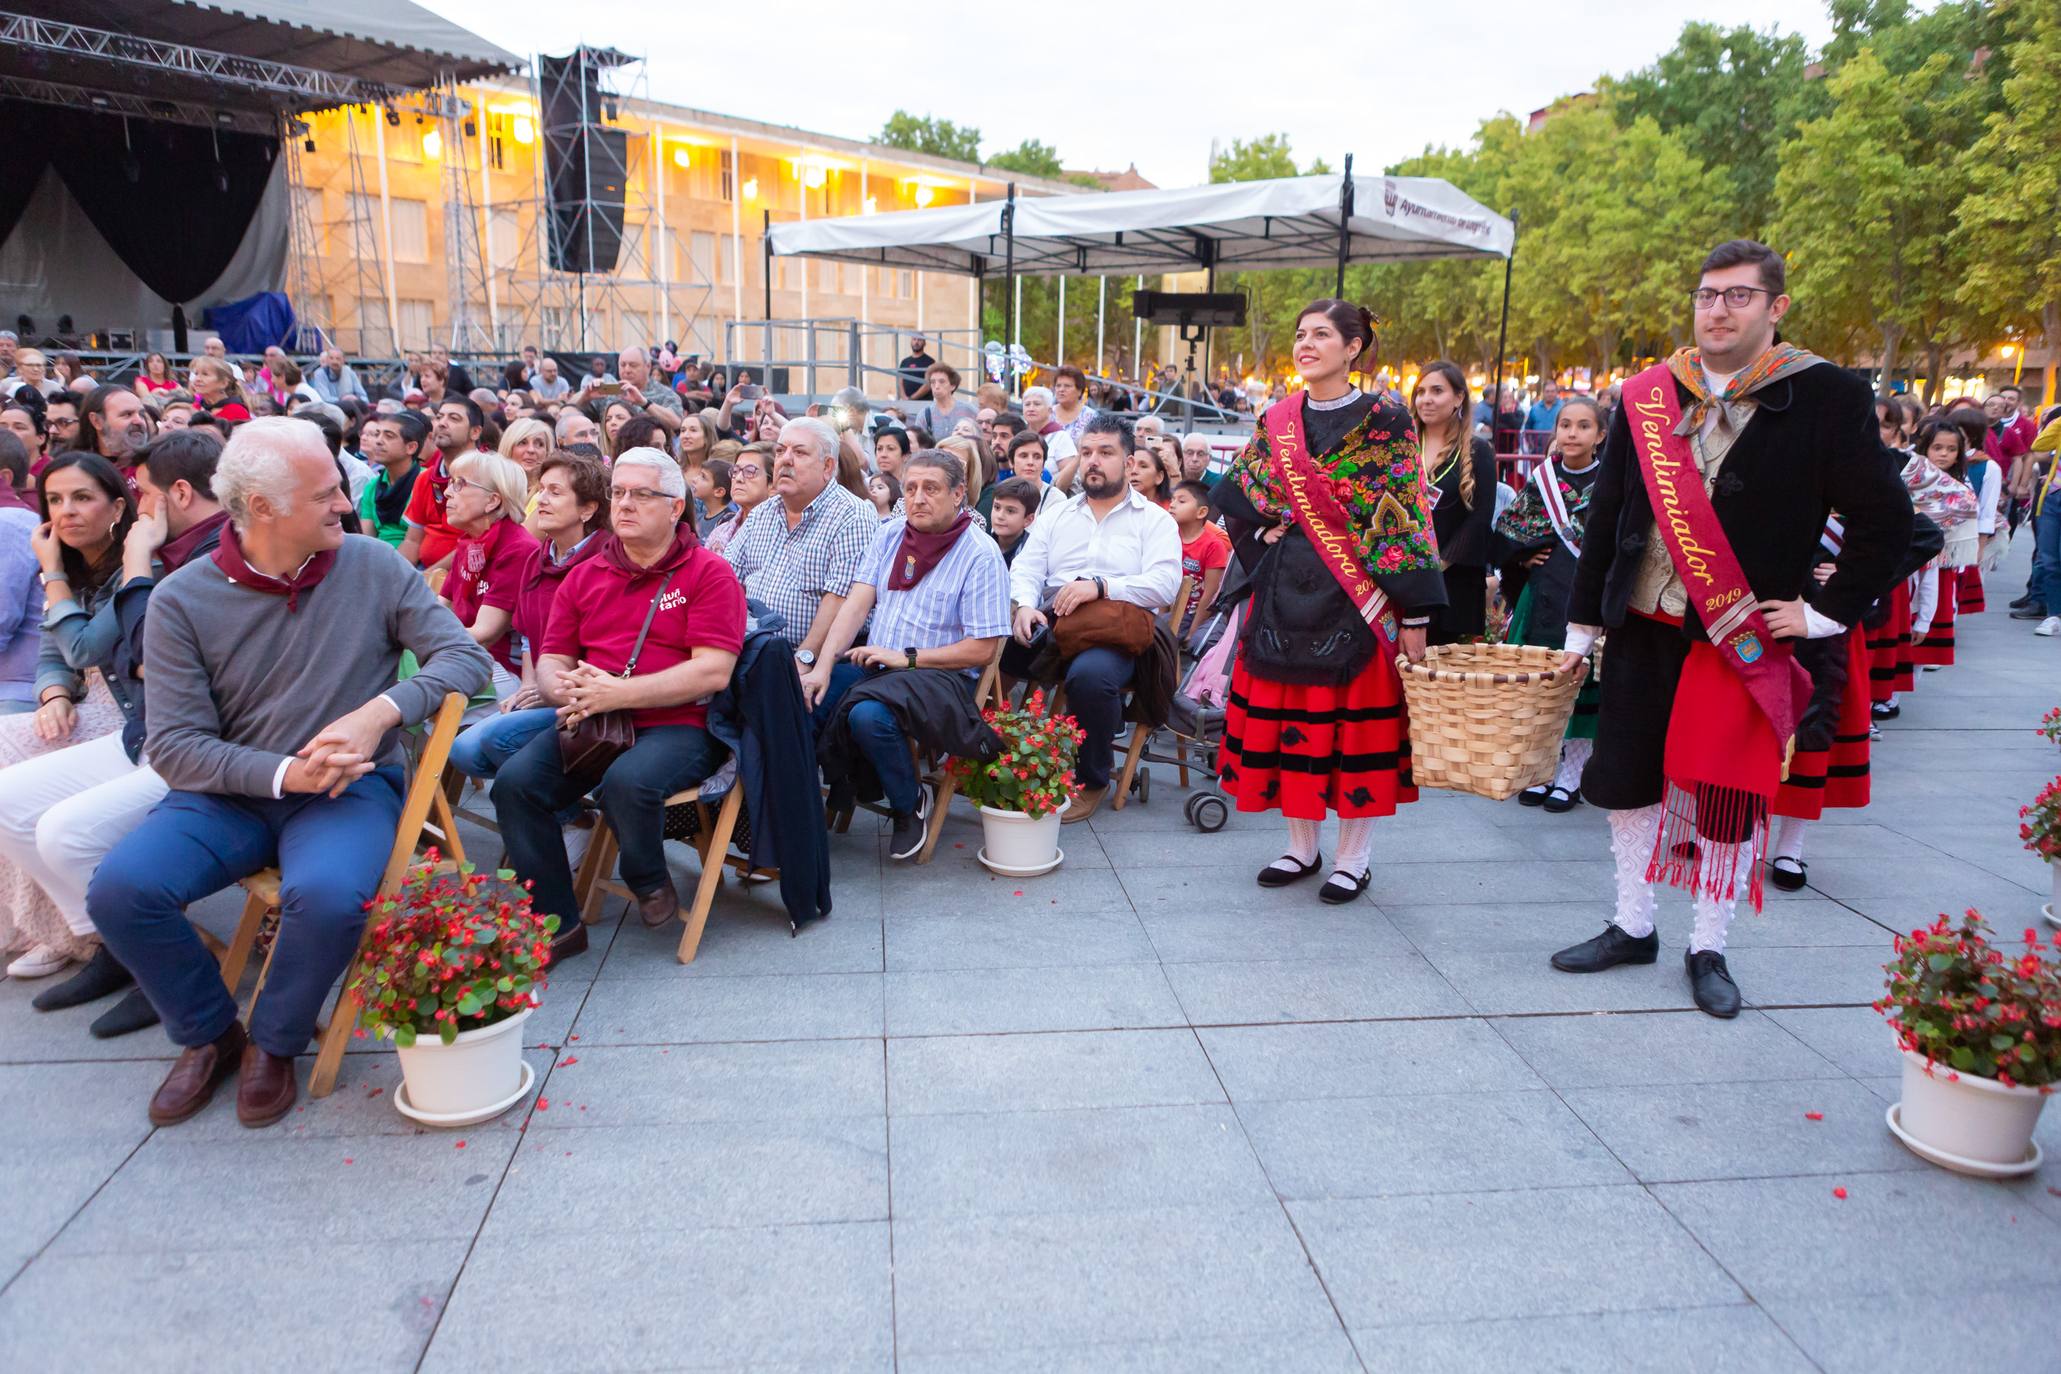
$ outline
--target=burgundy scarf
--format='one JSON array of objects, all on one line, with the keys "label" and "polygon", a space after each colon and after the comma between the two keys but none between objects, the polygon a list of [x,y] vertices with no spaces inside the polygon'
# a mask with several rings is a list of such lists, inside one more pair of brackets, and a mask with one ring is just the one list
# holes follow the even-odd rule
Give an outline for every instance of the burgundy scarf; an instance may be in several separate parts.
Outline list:
[{"label": "burgundy scarf", "polygon": [[217,511],[189,528],[163,545],[158,552],[158,558],[168,573],[176,571],[192,558],[199,546],[216,530],[227,526],[229,519],[226,511]]},{"label": "burgundy scarf", "polygon": [[335,550],[325,550],[308,559],[290,578],[282,579],[259,572],[248,564],[243,556],[235,527],[231,524],[223,526],[220,541],[213,555],[213,561],[229,580],[240,586],[266,593],[285,597],[289,613],[296,612],[298,594],[319,584],[335,562],[337,555]]},{"label": "burgundy scarf", "polygon": [[971,511],[962,510],[956,520],[944,530],[933,533],[920,531],[912,524],[907,524],[890,569],[887,585],[892,590],[908,590],[919,584],[944,558],[972,523]]}]

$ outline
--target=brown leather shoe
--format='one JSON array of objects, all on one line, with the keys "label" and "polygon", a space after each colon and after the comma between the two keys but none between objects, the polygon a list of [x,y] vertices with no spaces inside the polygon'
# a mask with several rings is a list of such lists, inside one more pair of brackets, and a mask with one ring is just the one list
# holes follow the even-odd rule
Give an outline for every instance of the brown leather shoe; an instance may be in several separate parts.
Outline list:
[{"label": "brown leather shoe", "polygon": [[1072,824],[1084,821],[1094,814],[1110,789],[1106,785],[1098,788],[1085,789],[1074,799],[1070,807],[1062,817],[1062,824]]},{"label": "brown leather shoe", "polygon": [[255,1044],[247,1044],[244,1050],[238,1079],[237,1102],[238,1119],[245,1127],[258,1128],[275,1123],[292,1109],[297,1097],[297,1087],[294,1058],[271,1055]]},{"label": "brown leather shoe", "polygon": [[650,893],[636,896],[635,905],[645,926],[655,928],[677,918],[681,909],[678,895],[672,883],[668,880],[658,889]]},{"label": "brown leather shoe", "polygon": [[195,1115],[207,1106],[217,1086],[235,1072],[247,1043],[241,1023],[233,1022],[226,1032],[209,1044],[184,1049],[150,1102],[147,1116],[155,1126],[167,1126],[181,1122]]},{"label": "brown leather shoe", "polygon": [[562,926],[560,931],[551,941],[551,962],[553,966],[587,952],[589,948],[589,936],[586,926],[578,920],[572,920],[569,929]]}]

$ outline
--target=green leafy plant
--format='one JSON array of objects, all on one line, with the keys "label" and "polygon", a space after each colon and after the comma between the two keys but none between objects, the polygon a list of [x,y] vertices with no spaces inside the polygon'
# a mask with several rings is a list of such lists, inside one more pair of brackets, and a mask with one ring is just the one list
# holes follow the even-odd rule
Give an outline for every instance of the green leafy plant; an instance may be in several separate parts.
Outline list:
[{"label": "green leafy plant", "polygon": [[1044,692],[1034,690],[1023,706],[983,710],[983,719],[1002,740],[1002,752],[990,761],[956,758],[949,764],[961,792],[977,804],[1040,818],[1061,811],[1078,792],[1074,771],[1078,748],[1085,735],[1073,717],[1047,715]]},{"label": "green leafy plant", "polygon": [[500,869],[491,880],[467,863],[453,872],[438,872],[436,851],[429,851],[429,862],[411,874],[399,891],[366,903],[372,927],[365,952],[347,989],[358,1006],[358,1034],[393,1039],[400,1048],[412,1047],[421,1036],[434,1036],[448,1046],[461,1032],[493,1025],[538,1004],[559,918],[535,912],[527,891],[514,885],[514,872]]},{"label": "green leafy plant", "polygon": [[[1992,944],[1990,929],[1978,912],[1969,909],[1956,926],[1942,913],[1931,926],[1895,937],[1895,959],[1887,965],[1887,994],[1872,1005],[1892,1023],[1902,1048],[1924,1056],[1932,1064],[2010,1086],[2038,1087],[2045,1093],[2061,1080],[2061,965],[2043,956],[2038,932],[2024,931],[2025,952],[2014,957]],[[2061,958],[2061,932],[2053,939],[2054,957]]]}]

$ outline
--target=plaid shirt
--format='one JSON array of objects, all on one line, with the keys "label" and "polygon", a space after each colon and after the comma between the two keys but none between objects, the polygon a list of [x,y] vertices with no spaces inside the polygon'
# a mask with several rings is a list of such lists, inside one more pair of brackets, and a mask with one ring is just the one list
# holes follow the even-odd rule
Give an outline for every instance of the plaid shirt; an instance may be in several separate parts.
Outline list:
[{"label": "plaid shirt", "polygon": [[832,482],[808,505],[798,526],[788,527],[785,506],[777,497],[762,502],[740,525],[722,550],[744,587],[747,597],[778,613],[787,623],[782,636],[797,646],[806,639],[824,595],[847,596],[880,524],[878,513],[871,504]]}]

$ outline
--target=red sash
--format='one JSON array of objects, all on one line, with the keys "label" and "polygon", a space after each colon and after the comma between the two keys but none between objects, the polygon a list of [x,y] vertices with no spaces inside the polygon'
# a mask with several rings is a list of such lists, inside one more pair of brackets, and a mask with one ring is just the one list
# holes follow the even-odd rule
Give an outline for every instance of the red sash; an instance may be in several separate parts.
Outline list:
[{"label": "red sash", "polygon": [[1752,861],[1748,888],[1756,910],[1762,897],[1760,857],[1765,847],[1767,806],[1779,787],[1782,765],[1811,685],[1788,645],[1776,642],[1716,515],[1688,439],[1675,432],[1682,419],[1672,371],[1660,363],[1624,383],[1622,397],[1632,430],[1636,460],[1652,508],[1656,535],[1663,543],[1707,640],[1692,647],[1676,692],[1668,732],[1664,767],[1670,803],[1647,875],[1723,899],[1735,895],[1742,848]]},{"label": "red sash", "polygon": [[1273,467],[1292,513],[1321,559],[1367,623],[1374,628],[1383,658],[1392,658],[1395,628],[1388,612],[1388,598],[1362,566],[1352,539],[1350,519],[1309,453],[1302,425],[1302,399],[1298,393],[1272,405],[1263,418],[1271,440]]}]

